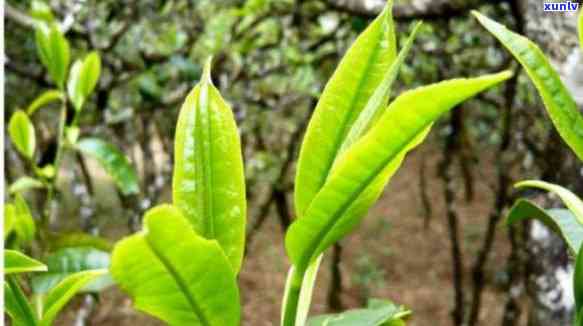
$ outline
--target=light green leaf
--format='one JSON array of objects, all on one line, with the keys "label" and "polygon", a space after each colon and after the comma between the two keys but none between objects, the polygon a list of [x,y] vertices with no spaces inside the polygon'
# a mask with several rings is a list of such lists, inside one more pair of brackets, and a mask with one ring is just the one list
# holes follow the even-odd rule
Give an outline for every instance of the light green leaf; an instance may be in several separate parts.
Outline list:
[{"label": "light green leaf", "polygon": [[[295,326],[301,326],[305,325],[309,311],[312,298],[312,294],[321,261],[324,255],[320,255],[307,269],[301,287],[295,322]],[[290,289],[295,267],[291,266],[287,277],[282,307],[281,318],[282,316],[281,324],[285,323],[283,319],[285,313],[285,309],[287,305],[288,293]]]},{"label": "light green leaf", "polygon": [[115,183],[120,190],[122,194],[127,195],[139,193],[139,183],[137,174],[127,157],[117,148],[112,144],[97,138],[84,138],[77,142],[76,147],[84,154],[92,157],[96,159],[104,169],[113,179]]},{"label": "light green leaf", "polygon": [[583,202],[574,194],[568,190],[558,185],[552,184],[547,182],[536,180],[530,180],[526,181],[523,181],[516,184],[515,187],[519,188],[526,187],[532,187],[542,189],[553,193],[557,195],[563,202],[566,206],[575,216],[578,222],[583,226]]},{"label": "light green leaf", "polygon": [[210,80],[210,60],[208,61],[200,84],[193,89],[186,99],[180,112],[175,135],[175,162],[173,180],[173,202],[193,225],[196,232],[207,239],[216,239],[223,249],[237,274],[241,268],[244,247],[246,208],[242,155],[237,127],[232,112]]},{"label": "light green leaf", "polygon": [[100,251],[110,252],[112,249],[112,244],[107,239],[97,236],[80,232],[69,232],[65,233],[47,233],[47,243],[49,250],[53,252],[68,248],[83,247],[88,247],[96,249]]},{"label": "light green leaf", "polygon": [[[70,248],[62,249],[48,256],[46,261],[48,269],[47,273],[37,275],[32,278],[32,289],[35,294],[42,294],[46,293],[65,278],[75,273],[89,270],[104,269],[108,269],[110,264],[110,257],[109,253],[98,250],[88,247],[79,247],[77,248]],[[82,290],[84,292],[98,292],[111,285],[112,281],[108,274],[104,274],[85,286]]]},{"label": "light green leaf", "polygon": [[362,309],[355,309],[346,311],[342,313],[325,315],[310,318],[307,326],[352,326],[356,325],[361,326],[378,326],[400,320],[404,317],[408,316],[411,312],[400,306],[398,306],[389,301],[373,300],[369,304],[368,308]]},{"label": "light green leaf", "polygon": [[86,56],[84,60],[78,60],[73,64],[67,85],[67,89],[69,97],[74,106],[77,111],[80,111],[85,101],[93,91],[99,79],[101,67],[101,60],[99,54],[96,52],[92,52]]},{"label": "light green leaf", "polygon": [[49,90],[44,92],[35,99],[28,107],[26,111],[28,115],[32,115],[40,108],[49,104],[50,103],[64,99],[63,98],[63,93],[58,90]]},{"label": "light green leaf", "polygon": [[316,107],[307,129],[300,152],[295,183],[295,204],[297,217],[303,217],[309,205],[326,181],[341,146],[349,132],[352,125],[356,120],[377,88],[383,80],[385,74],[390,68],[396,56],[395,33],[391,10],[392,0],[382,12],[357,39],[347,52],[327,84]]},{"label": "light green leaf", "polygon": [[3,222],[4,227],[3,231],[4,235],[4,241],[6,247],[6,239],[10,233],[14,230],[15,214],[16,216],[14,204],[9,203],[5,203],[4,206],[4,224]]},{"label": "light green leaf", "polygon": [[43,1],[34,0],[31,4],[31,8],[30,13],[31,17],[49,23],[54,22],[54,17],[49,6]]},{"label": "light green leaf", "polygon": [[565,141],[572,149],[579,158],[583,161],[583,117],[579,111],[577,105],[567,89],[562,82],[558,73],[552,67],[539,47],[528,39],[510,31],[504,26],[475,11],[472,13],[486,29],[491,33],[509,50],[525,69],[536,87],[555,126],[559,133]]},{"label": "light green leaf", "polygon": [[9,274],[47,271],[47,266],[38,261],[33,259],[18,251],[14,250],[4,249],[4,274],[8,275]]},{"label": "light green leaf", "polygon": [[70,49],[68,41],[65,38],[56,23],[38,23],[35,28],[36,44],[40,60],[47,69],[51,77],[60,90],[63,90],[70,59]]},{"label": "light green leaf", "polygon": [[64,279],[49,292],[43,302],[43,316],[39,324],[42,326],[50,326],[53,322],[58,314],[75,295],[89,283],[99,277],[106,274],[108,270],[92,270],[90,271],[84,271],[70,275]]},{"label": "light green leaf", "polygon": [[240,320],[239,294],[234,273],[228,260],[218,243],[214,240],[207,240],[196,234],[189,222],[176,207],[168,205],[162,205],[147,211],[144,220],[144,231],[124,239],[115,246],[112,256],[111,272],[114,279],[124,291],[130,294],[134,301],[136,308],[157,317],[171,325],[237,326]]},{"label": "light green leaf", "polygon": [[387,109],[368,133],[364,136],[345,153],[335,167],[325,185],[316,196],[303,217],[296,220],[289,229],[286,235],[286,248],[289,256],[298,269],[304,269],[321,253],[352,230],[360,221],[368,209],[380,194],[390,176],[395,172],[407,151],[419,141],[432,123],[443,114],[470,97],[507,79],[512,75],[509,71],[498,74],[469,79],[454,79],[407,92],[398,97]]},{"label": "light green leaf", "polygon": [[15,234],[16,232],[18,242],[22,245],[27,244],[33,240],[35,236],[36,232],[36,225],[29,208],[24,198],[20,194],[16,194],[14,200],[14,220],[13,227]]},{"label": "light green leaf", "polygon": [[19,193],[32,189],[39,189],[44,187],[44,185],[40,180],[33,178],[25,176],[21,177],[11,184],[9,188],[9,193],[12,194]]},{"label": "light green leaf", "polygon": [[37,323],[34,313],[25,295],[18,284],[17,280],[11,276],[7,276],[4,285],[4,294],[5,310],[12,320],[12,325],[19,326],[35,326]]},{"label": "light green leaf", "polygon": [[507,219],[507,224],[513,224],[523,220],[532,218],[537,219],[563,238],[567,244],[574,257],[583,242],[583,226],[578,223],[576,218],[571,212],[565,209],[552,209],[544,210],[537,205],[525,199],[518,199],[509,212]]},{"label": "light green leaf", "polygon": [[[575,263],[574,280],[574,291],[576,311],[579,311],[578,315],[580,315],[583,313],[583,252],[582,247],[580,247],[577,254]],[[578,319],[583,318],[582,316],[578,316]]]},{"label": "light green leaf", "polygon": [[343,153],[363,135],[372,126],[374,122],[382,113],[386,109],[390,95],[391,88],[412,46],[418,31],[422,24],[420,21],[414,28],[411,34],[400,51],[398,56],[393,62],[379,85],[374,92],[364,108],[350,129],[339,150],[337,158]]},{"label": "light green leaf", "polygon": [[34,126],[28,116],[23,111],[17,110],[12,116],[9,122],[8,130],[10,137],[16,148],[23,156],[29,159],[32,159],[35,149],[36,143]]}]

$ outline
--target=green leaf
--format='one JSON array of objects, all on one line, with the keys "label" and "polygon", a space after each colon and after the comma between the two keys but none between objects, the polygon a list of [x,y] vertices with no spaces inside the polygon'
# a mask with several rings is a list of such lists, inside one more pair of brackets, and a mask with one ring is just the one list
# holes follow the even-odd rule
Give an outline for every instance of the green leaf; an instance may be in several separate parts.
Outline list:
[{"label": "green leaf", "polygon": [[22,245],[27,244],[33,240],[35,236],[36,232],[36,225],[29,208],[24,198],[20,194],[16,194],[14,200],[14,220],[13,227],[15,234],[16,232],[18,242]]},{"label": "green leaf", "polygon": [[10,203],[5,203],[4,206],[4,224],[3,222],[4,227],[3,231],[4,235],[4,241],[6,247],[6,239],[10,233],[14,230],[15,216],[16,214],[14,205]]},{"label": "green leaf", "polygon": [[[576,257],[575,265],[574,278],[574,291],[576,311],[579,312],[578,315],[582,315],[583,309],[583,252],[582,247],[578,247],[578,253]],[[582,317],[579,316],[578,319]]]},{"label": "green leaf", "polygon": [[137,174],[127,157],[117,148],[112,144],[97,138],[85,138],[77,142],[76,147],[84,154],[92,157],[96,159],[104,169],[113,179],[115,183],[123,195],[135,194],[139,192],[139,183]]},{"label": "green leaf", "polygon": [[107,273],[107,270],[93,270],[89,271],[84,271],[70,275],[64,279],[49,292],[44,300],[43,305],[44,313],[39,325],[44,326],[50,326],[53,322],[58,314],[75,295],[89,283],[99,277]]},{"label": "green leaf", "polygon": [[67,85],[67,89],[69,97],[74,106],[77,111],[80,111],[85,101],[93,91],[99,79],[101,67],[101,60],[99,54],[96,52],[92,52],[86,56],[84,60],[78,60],[73,64]]},{"label": "green leaf", "polygon": [[412,46],[422,22],[417,23],[408,39],[396,58],[391,65],[383,79],[350,129],[339,150],[337,158],[343,153],[363,135],[372,126],[374,121],[379,117],[387,106],[390,94],[391,88]]},{"label": "green leaf", "polygon": [[44,185],[40,180],[26,176],[22,177],[21,177],[11,184],[9,188],[9,193],[12,194],[19,193],[32,189],[37,189],[42,188],[45,186]]},{"label": "green leaf", "polygon": [[47,271],[47,266],[38,261],[33,259],[18,251],[14,250],[4,249],[4,274],[8,275],[9,274]]},{"label": "green leaf", "polygon": [[215,240],[207,240],[196,234],[189,222],[181,213],[179,209],[169,205],[162,205],[147,211],[144,220],[144,231],[124,239],[116,244],[112,256],[111,272],[114,279],[124,291],[128,292],[134,300],[136,308],[157,317],[171,325],[183,325],[230,326],[239,325],[240,318],[239,295],[234,272],[222,249]]},{"label": "green leaf", "polygon": [[34,0],[36,1],[32,1],[30,13],[31,17],[35,18],[35,19],[50,23],[50,22],[54,22],[54,17],[49,6],[44,1],[40,1]]},{"label": "green leaf", "polygon": [[583,242],[583,227],[577,221],[574,215],[569,211],[565,209],[554,209],[544,210],[537,205],[525,199],[518,199],[508,213],[507,222],[508,225],[516,223],[523,220],[532,218],[537,219],[563,238],[567,244],[574,257]]},{"label": "green leaf", "polygon": [[8,130],[10,137],[16,148],[23,156],[29,159],[33,158],[36,143],[34,126],[28,116],[23,111],[17,110],[12,116],[9,122]]},{"label": "green leaf", "polygon": [[515,185],[516,188],[528,187],[532,187],[542,189],[553,193],[557,195],[563,202],[566,206],[575,216],[579,224],[583,225],[583,202],[574,194],[568,190],[558,185],[552,184],[547,182],[536,180],[529,180],[520,182]]},{"label": "green leaf", "polygon": [[39,58],[48,71],[51,77],[60,90],[63,90],[70,59],[70,49],[68,41],[64,37],[57,24],[53,23],[38,23],[35,28],[36,45],[37,47]]},{"label": "green leaf", "polygon": [[53,102],[63,100],[63,93],[58,90],[49,90],[44,92],[35,99],[28,107],[26,111],[28,115],[32,115],[40,108],[49,104]]},{"label": "green leaf", "polygon": [[[88,247],[80,247],[76,248],[70,248],[62,249],[48,256],[46,261],[48,269],[48,272],[36,276],[32,278],[32,288],[34,293],[38,294],[42,294],[46,293],[65,278],[75,273],[91,270],[102,269],[108,269],[110,264],[110,257],[109,253],[98,250]],[[84,292],[98,292],[111,285],[112,281],[109,275],[105,274],[87,285],[81,290]]]},{"label": "green leaf", "polygon": [[392,2],[391,0],[384,10],[357,39],[347,52],[327,84],[321,96],[308,126],[299,155],[294,194],[295,198],[296,216],[303,217],[310,204],[325,183],[341,146],[349,132],[351,127],[377,88],[383,80],[385,72],[389,70],[396,56],[395,33],[391,10]]},{"label": "green leaf", "polygon": [[565,141],[572,149],[579,158],[583,161],[583,117],[579,111],[576,103],[562,82],[559,75],[552,67],[539,47],[528,39],[512,32],[502,25],[475,11],[472,13],[486,29],[491,33],[508,49],[524,68],[536,87],[555,126],[559,133]]},{"label": "green leaf", "polygon": [[193,89],[186,99],[181,109],[176,129],[175,142],[175,162],[173,180],[173,202],[191,223],[198,234],[208,239],[216,239],[223,249],[237,274],[241,268],[244,247],[246,208],[242,155],[237,127],[232,112],[210,80],[210,60],[208,61],[200,84]]},{"label": "green leaf", "polygon": [[15,278],[11,276],[7,276],[4,285],[4,290],[5,310],[12,320],[12,325],[19,326],[35,326],[37,323],[33,310]]},{"label": "green leaf", "polygon": [[351,231],[360,221],[368,209],[378,197],[391,176],[396,170],[407,152],[421,140],[431,124],[444,113],[470,97],[507,79],[512,75],[509,71],[498,74],[469,79],[454,79],[407,92],[398,97],[387,109],[368,133],[364,136],[345,153],[336,165],[325,185],[316,196],[304,215],[293,223],[286,234],[286,248],[289,256],[298,269],[304,269],[320,254],[335,242]]},{"label": "green leaf", "polygon": [[78,247],[88,247],[96,249],[100,251],[110,252],[112,249],[112,244],[107,239],[97,236],[80,232],[75,232],[71,233],[47,233],[47,244],[52,252],[54,252],[62,249]]},{"label": "green leaf", "polygon": [[364,309],[359,309],[349,310],[342,313],[324,315],[311,318],[308,322],[308,326],[351,326],[355,325],[362,326],[374,326],[385,325],[392,322],[400,320],[404,317],[408,316],[411,312],[400,306],[398,306],[389,301],[375,300],[374,299],[369,302],[369,307]]}]

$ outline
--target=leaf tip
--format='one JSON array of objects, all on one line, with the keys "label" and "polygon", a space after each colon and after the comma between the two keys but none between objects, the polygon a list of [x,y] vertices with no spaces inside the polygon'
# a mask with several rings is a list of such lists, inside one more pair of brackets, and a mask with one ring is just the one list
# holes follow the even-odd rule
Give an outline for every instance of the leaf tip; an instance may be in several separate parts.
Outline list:
[{"label": "leaf tip", "polygon": [[206,60],[206,61],[204,65],[203,71],[201,79],[202,82],[211,84],[212,85],[211,71],[212,67],[212,56],[209,56]]}]

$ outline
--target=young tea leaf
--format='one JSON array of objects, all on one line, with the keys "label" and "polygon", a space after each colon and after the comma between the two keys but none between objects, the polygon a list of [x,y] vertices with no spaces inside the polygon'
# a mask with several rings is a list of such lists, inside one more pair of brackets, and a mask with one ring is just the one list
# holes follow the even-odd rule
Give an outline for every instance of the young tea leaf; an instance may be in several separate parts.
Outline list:
[{"label": "young tea leaf", "polygon": [[77,142],[76,148],[84,154],[95,158],[105,170],[113,179],[115,183],[123,195],[129,195],[139,193],[139,183],[137,173],[126,156],[114,145],[98,138],[84,138]]},{"label": "young tea leaf", "polygon": [[22,155],[28,159],[32,159],[34,154],[36,143],[34,126],[25,112],[18,110],[11,117],[9,123],[8,130],[10,137],[16,148]]},{"label": "young tea leaf", "polygon": [[344,56],[325,88],[319,100],[308,126],[300,151],[295,182],[294,199],[296,210],[296,215],[299,219],[304,216],[309,205],[326,181],[339,151],[352,126],[381,82],[395,59],[396,54],[395,33],[391,10],[392,2],[391,0],[384,10],[357,39]]},{"label": "young tea leaf", "polygon": [[38,324],[42,326],[51,326],[57,315],[75,295],[89,283],[99,277],[107,273],[107,270],[92,270],[90,271],[84,271],[70,275],[65,278],[53,288],[49,292],[46,296],[43,303],[43,313],[42,318]]},{"label": "young tea leaf", "polygon": [[9,274],[21,273],[32,272],[40,272],[47,271],[47,266],[38,261],[31,258],[20,252],[14,250],[4,249],[4,274],[8,275]]},{"label": "young tea leaf", "polygon": [[349,149],[335,167],[328,181],[316,196],[303,217],[296,220],[287,231],[286,238],[286,248],[289,256],[298,269],[304,269],[327,248],[352,230],[359,222],[373,202],[377,199],[389,178],[395,172],[404,156],[422,137],[432,123],[443,114],[465,100],[509,78],[512,73],[504,72],[498,74],[469,79],[454,79],[407,92],[398,97],[387,109],[368,133]]},{"label": "young tea leaf", "polygon": [[32,308],[29,303],[26,297],[15,278],[11,276],[6,276],[6,280],[4,284],[4,307],[6,312],[12,320],[12,325],[21,326],[35,326],[38,324]]},{"label": "young tea leaf", "polygon": [[532,218],[537,219],[563,238],[568,246],[572,255],[575,256],[583,241],[583,226],[578,223],[576,218],[569,210],[563,209],[554,209],[544,210],[537,205],[525,199],[519,199],[510,210],[506,221],[508,225]]},{"label": "young tea leaf", "polygon": [[63,99],[63,93],[57,90],[49,90],[44,92],[35,99],[29,106],[26,111],[28,115],[32,115],[40,108],[49,104],[53,102],[58,101]]},{"label": "young tea leaf", "polygon": [[111,272],[114,279],[133,299],[137,309],[152,315],[171,325],[236,326],[240,321],[239,294],[234,273],[230,263],[216,240],[207,240],[198,235],[178,208],[168,205],[163,205],[152,209],[146,213],[144,220],[144,231],[119,241],[113,250]]},{"label": "young tea leaf", "polygon": [[515,187],[519,188],[526,187],[532,187],[537,188],[551,192],[557,195],[563,202],[567,207],[575,216],[578,222],[583,226],[583,202],[574,194],[568,190],[558,185],[552,184],[547,182],[536,180],[530,180],[526,181],[523,181],[516,184]]},{"label": "young tea leaf", "polygon": [[236,274],[240,270],[244,248],[246,205],[242,155],[237,127],[232,112],[210,80],[210,60],[206,66],[201,82],[190,93],[182,106],[178,120],[175,137],[175,161],[172,190],[174,203],[193,225],[196,232],[207,239],[216,239],[225,252]]},{"label": "young tea leaf", "polygon": [[9,194],[13,194],[26,191],[32,189],[36,189],[43,188],[44,184],[40,181],[36,179],[30,177],[24,176],[25,177],[21,177],[12,183],[9,188]]},{"label": "young tea leaf", "polygon": [[36,44],[40,60],[47,69],[51,77],[60,90],[64,90],[64,84],[67,74],[70,58],[70,49],[68,41],[64,37],[57,24],[53,23],[38,23],[35,28]]},{"label": "young tea leaf", "polygon": [[522,65],[533,82],[543,100],[546,108],[558,132],[579,158],[583,161],[583,117],[579,111],[577,105],[567,89],[564,85],[555,69],[554,70],[539,47],[528,39],[512,32],[502,25],[475,11],[473,13],[480,23],[502,43]]},{"label": "young tea leaf", "polygon": [[34,239],[36,232],[36,225],[26,201],[21,194],[16,194],[14,197],[14,216],[13,229],[16,234],[18,243],[22,245],[30,243]]},{"label": "young tea leaf", "polygon": [[[32,278],[32,289],[35,294],[42,294],[46,293],[67,277],[75,273],[91,270],[102,269],[108,269],[110,264],[110,257],[109,253],[98,250],[88,247],[79,247],[77,248],[66,248],[58,251],[48,256],[46,260],[48,271],[44,273],[37,275]],[[105,274],[85,286],[82,290],[84,292],[98,292],[111,285],[112,281],[109,275]]]},{"label": "young tea leaf", "polygon": [[77,60],[72,66],[67,85],[67,89],[69,97],[74,106],[77,111],[81,111],[83,105],[85,101],[93,91],[98,81],[101,68],[101,62],[99,54],[96,52],[92,52],[83,60]]}]

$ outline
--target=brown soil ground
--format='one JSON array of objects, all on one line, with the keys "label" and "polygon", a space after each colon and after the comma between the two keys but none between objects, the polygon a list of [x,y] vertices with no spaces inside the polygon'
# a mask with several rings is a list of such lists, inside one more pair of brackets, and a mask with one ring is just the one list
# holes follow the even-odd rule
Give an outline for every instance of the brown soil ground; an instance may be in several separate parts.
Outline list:
[{"label": "brown soil ground", "polygon": [[[373,208],[357,231],[342,241],[343,251],[341,267],[344,289],[341,296],[345,308],[361,307],[366,297],[385,298],[407,306],[413,311],[409,326],[450,325],[453,299],[450,245],[444,208],[443,187],[441,179],[437,177],[437,166],[442,157],[439,146],[427,144],[409,156],[401,169],[394,177],[378,204]],[[264,326],[279,324],[280,305],[288,263],[284,250],[281,229],[274,215],[265,225],[250,247],[240,278],[243,309],[243,325]],[[483,180],[493,180],[492,159],[482,155],[482,160],[475,168],[475,199],[471,202],[466,202],[460,185],[457,204],[462,233],[465,267],[466,296],[470,296],[471,283],[470,266],[481,243],[492,204],[492,191]],[[495,284],[495,276],[503,272],[508,250],[508,242],[503,228],[498,228],[494,248],[487,267],[487,282],[484,293],[480,325],[499,324],[506,295]],[[162,324],[132,309],[130,300],[114,288],[104,294],[91,320],[92,325],[160,325]],[[318,279],[311,311],[312,315],[327,312],[326,296],[329,282],[330,259],[325,257]],[[432,215],[428,229],[424,225],[419,183],[419,172],[422,159],[426,160],[427,186],[426,190],[431,200]],[[59,325],[72,325],[72,312],[80,303],[76,301]]]}]

